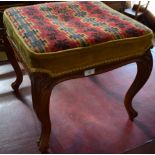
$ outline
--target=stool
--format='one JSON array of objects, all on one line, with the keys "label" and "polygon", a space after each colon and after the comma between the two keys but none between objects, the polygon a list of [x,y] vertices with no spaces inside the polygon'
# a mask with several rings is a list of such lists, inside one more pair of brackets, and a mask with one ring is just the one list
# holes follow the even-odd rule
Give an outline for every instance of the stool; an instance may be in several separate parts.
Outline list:
[{"label": "stool", "polygon": [[150,50],[152,43],[153,34],[151,30],[145,26],[134,20],[112,9],[103,3],[95,1],[85,2],[70,1],[70,2],[53,2],[29,6],[16,7],[5,10],[3,18],[6,31],[4,38],[8,57],[14,68],[17,75],[17,79],[12,85],[13,89],[17,92],[22,80],[22,73],[15,58],[15,54],[22,63],[30,76],[31,84],[33,107],[41,123],[41,136],[38,144],[40,152],[47,152],[51,128],[51,123],[49,113],[49,101],[52,89],[57,84],[63,81],[75,78],[89,76],[109,71],[127,64],[135,62],[137,65],[137,74],[133,83],[126,94],[124,104],[130,119],[132,120],[137,116],[137,112],[132,108],[132,100],[133,98],[146,82],[150,75],[152,68],[152,56]]}]

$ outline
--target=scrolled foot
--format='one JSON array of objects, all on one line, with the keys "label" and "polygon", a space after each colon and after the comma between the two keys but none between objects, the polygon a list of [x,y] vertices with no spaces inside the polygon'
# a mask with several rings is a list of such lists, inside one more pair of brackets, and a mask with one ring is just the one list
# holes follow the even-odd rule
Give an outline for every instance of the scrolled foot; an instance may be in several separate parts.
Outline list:
[{"label": "scrolled foot", "polygon": [[48,145],[46,145],[40,141],[37,142],[37,143],[39,150],[42,154],[46,154],[49,153],[48,150]]},{"label": "scrolled foot", "polygon": [[19,92],[19,88],[20,84],[19,85],[16,81],[11,84],[12,89],[16,92],[14,93]]},{"label": "scrolled foot", "polygon": [[131,121],[133,121],[135,117],[136,118],[138,115],[138,114],[135,110],[131,112],[130,111],[129,117]]},{"label": "scrolled foot", "polygon": [[49,143],[50,131],[45,132],[45,130],[42,130],[41,136],[37,143],[39,150],[41,153],[50,153],[48,151]]},{"label": "scrolled foot", "polygon": [[132,122],[134,119],[135,118],[138,116],[137,110],[136,112],[131,106],[130,108],[126,108],[127,111],[129,116],[129,118]]}]

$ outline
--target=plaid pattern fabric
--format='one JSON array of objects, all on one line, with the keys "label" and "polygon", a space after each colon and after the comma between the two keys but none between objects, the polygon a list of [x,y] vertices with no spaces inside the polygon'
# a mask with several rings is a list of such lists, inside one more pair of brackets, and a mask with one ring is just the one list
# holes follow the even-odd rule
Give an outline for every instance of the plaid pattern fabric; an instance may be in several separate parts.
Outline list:
[{"label": "plaid pattern fabric", "polygon": [[86,1],[88,2],[79,2],[75,1],[73,2],[63,2],[47,3],[36,5],[20,7],[10,8],[6,12],[17,31],[29,48],[35,52],[39,53],[52,52],[79,47],[84,47],[105,42],[112,40],[123,39],[125,38],[136,37],[143,35],[148,32],[147,28],[127,17],[111,9],[107,6],[100,2]]}]

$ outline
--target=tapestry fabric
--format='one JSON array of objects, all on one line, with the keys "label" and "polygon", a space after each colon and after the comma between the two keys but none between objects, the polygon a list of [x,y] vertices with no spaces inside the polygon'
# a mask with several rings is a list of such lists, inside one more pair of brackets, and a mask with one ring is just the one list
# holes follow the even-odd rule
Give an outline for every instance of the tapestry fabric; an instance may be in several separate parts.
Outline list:
[{"label": "tapestry fabric", "polygon": [[110,8],[102,2],[90,1],[86,2],[71,1],[67,2],[53,2],[29,6],[18,7],[10,8],[4,11],[3,20],[11,43],[13,44],[25,65],[32,72],[45,72],[54,78],[75,72],[97,67],[97,66],[110,64],[110,63],[133,59],[143,55],[152,45],[153,34],[151,30],[142,24]]},{"label": "tapestry fabric", "polygon": [[7,10],[6,13],[22,38],[24,39],[24,41],[31,50],[38,53],[54,52],[67,49],[71,49],[77,47],[84,47],[105,42],[113,40],[128,38],[133,37],[137,37],[146,34],[148,31],[148,29],[124,16],[120,16],[120,14],[116,12],[112,11],[105,5],[101,2],[85,1],[87,2],[68,2],[48,3],[23,7],[18,7],[12,8]]}]

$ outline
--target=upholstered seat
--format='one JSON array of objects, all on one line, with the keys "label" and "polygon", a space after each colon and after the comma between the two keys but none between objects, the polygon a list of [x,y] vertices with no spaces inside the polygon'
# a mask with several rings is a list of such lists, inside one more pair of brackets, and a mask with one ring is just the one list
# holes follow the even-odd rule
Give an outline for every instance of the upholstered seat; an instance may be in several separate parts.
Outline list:
[{"label": "upholstered seat", "polygon": [[48,3],[24,7],[11,8],[5,11],[4,16],[4,21],[6,25],[9,36],[13,40],[30,69],[34,68],[37,69],[46,69],[53,77],[67,72],[71,72],[76,70],[89,68],[105,63],[134,56],[142,55],[148,49],[152,43],[152,32],[148,28],[133,20],[113,10],[101,2],[61,2],[57,3]]},{"label": "upholstered seat", "polygon": [[101,2],[79,2],[73,1],[75,2],[61,2],[47,3],[36,5],[10,8],[4,11],[4,24],[6,28],[6,32],[4,38],[8,57],[15,70],[17,77],[16,81],[12,85],[13,89],[17,91],[22,81],[22,73],[16,59],[15,54],[27,70],[31,80],[31,84],[33,105],[37,115],[41,123],[42,130],[39,142],[39,148],[41,152],[47,151],[51,128],[51,123],[49,113],[49,102],[52,89],[58,83],[62,81],[74,78],[93,75],[105,72],[136,61],[138,71],[135,79],[133,83],[126,94],[124,104],[131,120],[132,120],[137,116],[137,112],[132,108],[132,100],[135,95],[142,87],[148,79],[152,69],[152,56],[150,50],[152,43],[153,34],[150,29],[134,20],[110,8]]}]

